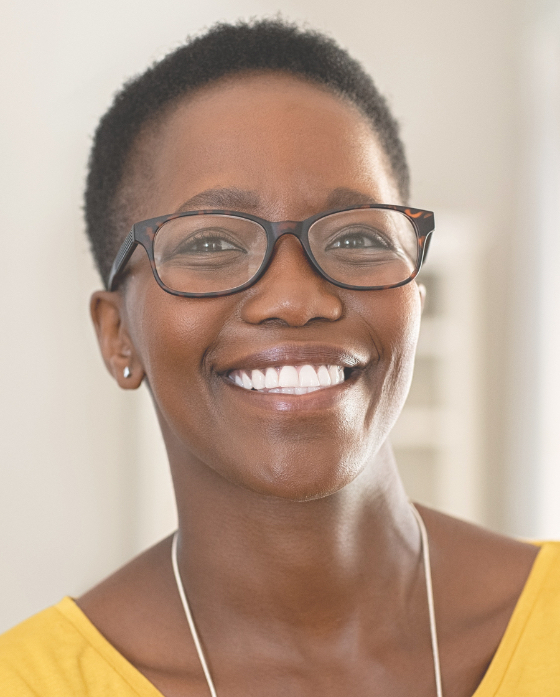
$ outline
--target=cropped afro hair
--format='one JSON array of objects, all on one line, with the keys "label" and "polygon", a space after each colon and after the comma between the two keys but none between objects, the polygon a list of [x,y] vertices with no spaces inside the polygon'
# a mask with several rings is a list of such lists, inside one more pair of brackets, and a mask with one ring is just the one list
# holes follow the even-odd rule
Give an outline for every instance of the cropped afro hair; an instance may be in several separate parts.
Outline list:
[{"label": "cropped afro hair", "polygon": [[129,160],[142,128],[155,119],[176,101],[221,78],[248,71],[279,71],[292,74],[326,87],[336,94],[353,102],[369,120],[386,153],[402,199],[406,202],[409,194],[409,173],[398,125],[389,110],[387,104],[362,66],[330,38],[318,32],[303,30],[280,19],[216,25],[204,34],[189,41],[125,84],[100,122],[96,131],[90,156],[85,197],[86,228],[97,267],[106,285],[114,257],[128,230],[123,229],[123,203],[121,193]]}]

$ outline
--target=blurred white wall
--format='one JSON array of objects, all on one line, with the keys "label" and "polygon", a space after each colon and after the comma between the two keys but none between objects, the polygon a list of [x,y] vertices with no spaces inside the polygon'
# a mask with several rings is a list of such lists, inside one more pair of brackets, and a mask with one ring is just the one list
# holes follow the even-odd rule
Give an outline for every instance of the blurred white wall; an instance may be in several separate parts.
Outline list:
[{"label": "blurred white wall", "polygon": [[[533,236],[533,227],[537,231],[533,265],[536,281],[536,292],[530,295],[536,320],[536,339],[535,364],[533,368],[534,384],[527,401],[536,403],[531,426],[537,466],[537,471],[529,502],[534,511],[537,533],[545,537],[560,534],[560,363],[558,356],[560,341],[560,218],[559,214],[560,194],[560,3],[550,3],[533,24],[527,34],[526,94],[527,98],[526,112],[529,129],[526,148],[527,171],[524,179],[527,211],[524,215],[525,232],[530,240]],[[521,476],[528,470],[519,462],[516,468]]]},{"label": "blurred white wall", "polygon": [[[88,295],[99,283],[90,261],[81,218],[81,200],[90,136],[119,84],[192,34],[217,21],[277,13],[328,31],[368,67],[401,121],[413,174],[413,204],[474,219],[487,238],[488,257],[480,267],[480,287],[485,295],[483,365],[483,510],[481,522],[520,534],[560,534],[560,521],[554,510],[559,442],[543,445],[558,416],[559,404],[536,388],[541,361],[555,362],[535,348],[530,331],[541,331],[549,312],[558,312],[558,297],[534,281],[543,257],[536,255],[528,272],[526,232],[539,236],[535,225],[520,225],[519,216],[538,195],[530,186],[539,171],[539,161],[528,166],[543,109],[532,112],[533,51],[558,3],[535,0],[352,0],[207,0],[203,3],[180,3],[175,0],[50,0],[21,0],[0,6],[1,125],[0,138],[0,176],[2,260],[0,278],[0,590],[0,630],[67,594],[77,594],[173,527],[174,515],[162,451],[145,393],[121,394],[106,374],[99,358],[88,316]],[[537,89],[544,110],[548,109],[548,83]],[[545,297],[549,309],[536,317],[534,304]],[[552,61],[558,34],[547,33]],[[546,491],[548,515],[538,514]],[[553,219],[547,234],[554,236],[559,228]]]}]

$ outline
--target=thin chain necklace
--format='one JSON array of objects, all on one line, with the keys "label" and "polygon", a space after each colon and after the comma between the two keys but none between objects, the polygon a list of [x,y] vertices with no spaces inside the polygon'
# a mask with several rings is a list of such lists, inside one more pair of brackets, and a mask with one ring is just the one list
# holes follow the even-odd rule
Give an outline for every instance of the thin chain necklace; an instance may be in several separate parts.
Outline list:
[{"label": "thin chain necklace", "polygon": [[[440,665],[435,616],[432,584],[429,545],[427,532],[423,521],[415,506],[411,503],[412,511],[418,524],[422,542],[422,548],[429,617],[433,663],[436,686],[436,697],[443,697]],[[173,535],[172,546],[172,564],[178,591],[181,599],[186,617],[200,662],[202,667],[211,697],[217,697],[217,695],[193,618],[181,578],[177,558],[177,551],[178,531]]]}]

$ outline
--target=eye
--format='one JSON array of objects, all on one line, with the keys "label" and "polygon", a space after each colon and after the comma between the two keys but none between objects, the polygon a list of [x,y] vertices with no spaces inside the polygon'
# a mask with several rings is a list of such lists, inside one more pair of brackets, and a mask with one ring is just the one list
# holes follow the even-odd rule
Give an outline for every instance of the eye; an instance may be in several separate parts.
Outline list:
[{"label": "eye", "polygon": [[356,229],[346,229],[338,234],[337,238],[330,243],[326,248],[327,250],[332,249],[350,250],[365,249],[390,249],[391,246],[381,233],[371,228],[360,227]]},{"label": "eye", "polygon": [[178,247],[175,253],[188,254],[201,254],[236,251],[241,252],[246,251],[223,237],[215,235],[201,235],[184,241]]}]

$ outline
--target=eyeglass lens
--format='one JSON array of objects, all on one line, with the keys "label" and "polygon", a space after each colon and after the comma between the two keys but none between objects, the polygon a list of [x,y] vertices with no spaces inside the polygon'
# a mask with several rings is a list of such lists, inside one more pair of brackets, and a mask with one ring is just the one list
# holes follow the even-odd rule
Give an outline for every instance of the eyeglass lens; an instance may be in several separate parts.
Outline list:
[{"label": "eyeglass lens", "polygon": [[[163,284],[173,291],[193,293],[221,292],[234,289],[251,280],[261,267],[267,253],[267,235],[265,229],[254,220],[216,213],[174,218],[168,221],[159,229],[154,239],[154,254],[156,270]],[[356,209],[331,214],[319,219],[310,227],[308,235],[309,245],[316,262],[325,273],[335,281],[352,286],[383,286],[401,283],[411,277],[417,265],[418,247],[415,227],[402,212],[386,209]]]}]

